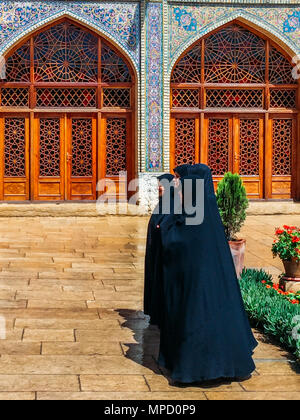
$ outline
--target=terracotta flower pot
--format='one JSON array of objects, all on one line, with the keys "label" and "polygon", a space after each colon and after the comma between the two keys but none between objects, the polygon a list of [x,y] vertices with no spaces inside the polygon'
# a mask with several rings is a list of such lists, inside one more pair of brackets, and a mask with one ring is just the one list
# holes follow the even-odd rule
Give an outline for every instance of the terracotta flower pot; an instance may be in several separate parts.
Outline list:
[{"label": "terracotta flower pot", "polygon": [[242,239],[234,241],[229,241],[229,244],[231,251],[238,278],[240,278],[240,276],[243,270],[244,266],[244,260],[246,244],[246,240],[245,239]]},{"label": "terracotta flower pot", "polygon": [[283,262],[285,269],[285,273],[286,277],[295,278],[300,278],[300,262],[298,261],[289,261],[283,260]]}]

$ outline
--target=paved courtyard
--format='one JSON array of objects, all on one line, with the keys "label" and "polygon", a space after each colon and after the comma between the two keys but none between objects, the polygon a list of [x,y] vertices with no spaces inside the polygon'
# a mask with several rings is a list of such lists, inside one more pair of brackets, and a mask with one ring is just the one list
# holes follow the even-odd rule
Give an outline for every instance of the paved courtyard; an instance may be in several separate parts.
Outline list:
[{"label": "paved courtyard", "polygon": [[[291,355],[255,331],[260,343],[255,355],[257,370],[250,380],[240,383],[216,384],[210,387],[192,386],[181,388],[172,385],[156,363],[159,341],[158,331],[149,325],[142,312],[144,244],[148,219],[143,217],[123,217],[112,216],[97,218],[0,218],[0,315],[6,322],[6,339],[0,340],[0,399],[233,399],[300,399],[300,378],[298,366]],[[251,267],[266,267],[274,274],[281,274],[281,261],[273,260],[270,249],[273,239],[273,228],[286,223],[299,224],[299,216],[249,216],[242,235],[247,238],[247,265]]]}]

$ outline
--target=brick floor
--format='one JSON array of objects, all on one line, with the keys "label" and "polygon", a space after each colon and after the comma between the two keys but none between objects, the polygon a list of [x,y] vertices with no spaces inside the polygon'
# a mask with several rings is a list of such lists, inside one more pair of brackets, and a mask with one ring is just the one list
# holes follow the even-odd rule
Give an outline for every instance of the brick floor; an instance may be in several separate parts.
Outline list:
[{"label": "brick floor", "polygon": [[[257,332],[255,334],[260,343],[255,355],[257,370],[249,381],[202,388],[197,386],[181,388],[173,386],[156,365],[159,339],[158,330],[149,326],[142,312],[144,247],[147,219],[142,217],[110,217],[99,218],[0,218],[0,315],[5,318],[7,333],[6,340],[0,340],[0,399],[209,399],[300,399],[300,379],[299,370],[292,356]],[[297,224],[299,216],[249,216],[242,235],[247,238],[247,252],[246,265],[253,267],[265,267],[275,275],[282,273],[281,262],[273,259],[270,251],[274,227],[287,223]]]}]

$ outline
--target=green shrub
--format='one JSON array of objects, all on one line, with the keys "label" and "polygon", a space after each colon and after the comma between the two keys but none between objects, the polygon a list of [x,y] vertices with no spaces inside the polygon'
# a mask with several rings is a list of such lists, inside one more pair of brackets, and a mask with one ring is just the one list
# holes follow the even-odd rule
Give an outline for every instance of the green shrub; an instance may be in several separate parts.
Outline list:
[{"label": "green shrub", "polygon": [[246,191],[241,178],[238,174],[233,174],[228,171],[218,185],[216,194],[217,202],[225,230],[226,235],[228,240],[232,240],[236,239],[236,235],[240,230],[246,218],[246,209],[248,208],[249,204],[246,194]]},{"label": "green shrub", "polygon": [[[300,305],[291,303],[280,295],[273,289],[267,289],[261,282],[270,280],[270,275],[261,270],[244,270],[241,276],[240,285],[246,311],[247,311],[250,321],[258,327],[262,327],[266,333],[275,337],[284,345],[289,349],[294,352],[297,357],[300,358],[300,338],[294,339],[292,333],[296,326],[300,324]],[[298,333],[300,336],[300,327]]]}]

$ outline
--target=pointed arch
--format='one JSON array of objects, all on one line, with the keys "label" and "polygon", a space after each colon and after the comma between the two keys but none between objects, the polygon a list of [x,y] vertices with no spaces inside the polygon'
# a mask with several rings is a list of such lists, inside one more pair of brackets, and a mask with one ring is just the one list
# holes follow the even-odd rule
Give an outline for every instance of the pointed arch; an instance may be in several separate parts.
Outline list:
[{"label": "pointed arch", "polygon": [[221,29],[222,27],[235,22],[243,24],[251,30],[257,31],[261,34],[272,40],[275,44],[283,49],[291,58],[300,53],[294,43],[290,41],[288,37],[278,30],[275,26],[252,14],[246,11],[238,10],[229,16],[223,17],[207,25],[193,37],[187,40],[176,52],[172,58],[169,65],[168,78],[170,78],[173,69],[176,64],[184,52],[190,47],[202,38],[217,30]]},{"label": "pointed arch", "polygon": [[[120,199],[127,199],[124,176],[117,179],[119,173],[127,171],[129,180],[135,177],[136,167],[136,156],[139,142],[137,138],[137,94],[139,83],[139,76],[136,64],[118,42],[92,25],[64,12],[43,21],[20,34],[3,49],[7,58],[7,79],[1,82],[1,129],[4,130],[5,170],[0,173],[0,200],[13,200],[17,197],[21,200],[73,200],[80,199],[95,200],[97,196],[97,182],[102,178],[116,179],[118,195]],[[18,58],[24,65],[19,65]]]},{"label": "pointed arch", "polygon": [[135,75],[135,79],[139,81],[139,73],[138,66],[132,54],[124,48],[124,46],[104,28],[92,23],[70,11],[62,10],[50,16],[46,17],[35,24],[30,25],[27,29],[19,33],[14,37],[0,46],[0,56],[6,56],[18,45],[23,41],[24,41],[35,33],[47,27],[56,23],[65,18],[67,18],[91,31],[105,39],[118,49],[130,64],[130,65],[134,70]]},{"label": "pointed arch", "polygon": [[[255,198],[300,198],[299,159],[300,155],[299,126],[299,103],[297,91],[297,82],[292,75],[293,58],[298,52],[294,45],[267,22],[260,22],[254,17],[246,12],[237,11],[235,15],[218,21],[204,28],[201,33],[187,41],[174,56],[165,79],[166,86],[172,87],[172,102],[170,88],[165,97],[165,109],[171,105],[171,120],[166,119],[164,129],[165,139],[171,139],[165,146],[165,162],[170,162],[171,166],[190,161],[212,164],[216,159],[214,171],[216,183],[227,170],[244,173],[244,182],[248,183],[248,193]],[[261,51],[253,51],[249,56],[248,68],[243,62],[237,77],[234,76],[238,68],[230,72],[230,66],[226,69],[227,75],[223,72],[225,55],[239,47],[236,43],[230,43],[224,35],[231,26],[233,32],[239,27],[254,40],[260,38],[262,42]],[[212,51],[220,51],[206,60],[207,42]],[[253,136],[252,150],[246,139],[249,133]],[[226,52],[221,52],[224,42],[227,46]],[[251,159],[241,155],[243,150]],[[257,58],[261,53],[263,58],[257,62]],[[231,64],[238,66],[238,60]],[[193,138],[192,142],[188,143],[188,138]],[[275,73],[280,76],[274,78]],[[256,167],[251,166],[255,162]]]}]

